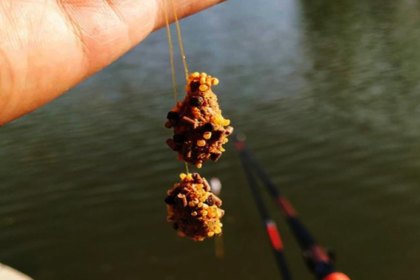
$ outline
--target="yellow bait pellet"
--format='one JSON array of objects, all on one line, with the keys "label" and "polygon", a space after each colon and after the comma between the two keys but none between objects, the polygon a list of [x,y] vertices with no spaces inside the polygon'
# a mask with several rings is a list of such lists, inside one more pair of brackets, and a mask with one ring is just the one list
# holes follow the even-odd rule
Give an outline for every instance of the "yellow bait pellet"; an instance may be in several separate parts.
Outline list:
[{"label": "yellow bait pellet", "polygon": [[198,146],[202,147],[206,145],[206,141],[204,140],[198,140],[197,142],[197,146]]},{"label": "yellow bait pellet", "polygon": [[216,115],[216,117],[214,119],[217,124],[221,124],[221,126],[224,122],[224,118],[222,116],[218,115]]},{"label": "yellow bait pellet", "polygon": [[206,132],[203,134],[203,138],[208,140],[209,139],[211,138],[212,134],[211,132]]},{"label": "yellow bait pellet", "polygon": [[213,78],[212,81],[212,85],[216,86],[217,85],[219,84],[219,80],[217,78]]},{"label": "yellow bait pellet", "polygon": [[208,86],[204,84],[202,84],[201,86],[200,84],[199,90],[203,92],[207,91],[208,90]]}]

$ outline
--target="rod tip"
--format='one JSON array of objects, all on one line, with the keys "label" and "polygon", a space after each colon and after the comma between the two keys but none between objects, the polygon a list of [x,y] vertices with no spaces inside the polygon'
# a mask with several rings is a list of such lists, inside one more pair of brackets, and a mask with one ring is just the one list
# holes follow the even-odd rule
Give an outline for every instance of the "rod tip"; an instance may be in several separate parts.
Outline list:
[{"label": "rod tip", "polygon": [[328,275],[324,278],[321,280],[350,280],[350,278],[346,275],[342,273],[338,272],[333,272],[335,273],[332,273]]}]

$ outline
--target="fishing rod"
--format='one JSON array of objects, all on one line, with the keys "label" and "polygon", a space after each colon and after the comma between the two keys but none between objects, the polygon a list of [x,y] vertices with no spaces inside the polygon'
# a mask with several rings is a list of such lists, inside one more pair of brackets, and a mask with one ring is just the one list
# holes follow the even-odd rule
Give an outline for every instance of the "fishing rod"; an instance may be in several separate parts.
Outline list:
[{"label": "fishing rod", "polygon": [[[244,167],[248,165],[252,166],[256,173],[263,183],[267,190],[280,208],[286,218],[290,228],[302,251],[304,259],[309,269],[315,276],[317,280],[351,280],[346,275],[336,270],[334,266],[334,259],[318,244],[314,238],[301,222],[298,218],[296,212],[291,204],[275,186],[266,172],[250,151],[246,148],[243,137],[235,136],[235,145],[239,153],[247,178],[252,178],[252,175],[248,175],[252,170],[248,167]],[[261,197],[257,189],[258,196]]]},{"label": "fishing rod", "polygon": [[292,280],[289,269],[284,254],[284,248],[282,240],[276,224],[270,217],[266,208],[264,204],[263,199],[258,189],[257,183],[243,154],[240,154],[241,161],[254,199],[259,213],[261,217],[264,222],[264,226],[270,241],[273,253],[276,259],[277,266],[282,276],[283,280]]}]

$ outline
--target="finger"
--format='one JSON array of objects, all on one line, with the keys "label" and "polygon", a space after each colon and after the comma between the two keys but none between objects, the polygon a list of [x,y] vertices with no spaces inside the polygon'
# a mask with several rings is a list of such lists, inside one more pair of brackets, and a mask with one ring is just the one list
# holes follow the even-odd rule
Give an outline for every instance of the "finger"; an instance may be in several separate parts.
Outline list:
[{"label": "finger", "polygon": [[110,63],[134,46],[140,42],[152,32],[162,27],[166,24],[164,10],[166,10],[170,22],[175,21],[175,16],[173,12],[172,3],[174,7],[179,20],[222,2],[226,0],[115,0],[59,0],[63,9],[68,16],[73,26],[75,34],[79,37],[81,44],[86,56],[87,64],[91,66],[88,70],[89,74],[97,71]]},{"label": "finger", "polygon": [[[6,28],[0,30],[0,109],[0,126],[45,104],[58,97],[65,91],[111,63],[145,38],[149,34],[165,25],[165,19],[163,11],[163,0],[57,0],[53,1],[23,0],[0,0],[0,18],[0,22],[6,22]],[[224,0],[173,0],[177,15],[179,19],[186,17],[223,1]],[[167,5],[167,9],[170,21],[174,21],[174,15]],[[15,3],[12,10],[1,3]],[[9,34],[17,34],[21,36],[11,36]],[[172,0],[165,0],[169,4]],[[7,74],[14,79],[7,78]],[[11,81],[12,85],[6,82]],[[8,67],[4,61],[8,62]]]}]

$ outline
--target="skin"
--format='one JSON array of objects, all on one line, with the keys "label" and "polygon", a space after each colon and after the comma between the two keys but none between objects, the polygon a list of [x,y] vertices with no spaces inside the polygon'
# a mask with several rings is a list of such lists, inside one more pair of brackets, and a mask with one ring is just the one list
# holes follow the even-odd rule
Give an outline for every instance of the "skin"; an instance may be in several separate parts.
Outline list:
[{"label": "skin", "polygon": [[[143,40],[152,32],[165,26],[162,0],[0,0],[0,126],[34,110],[56,98],[72,87],[108,65]],[[173,0],[177,11],[178,19],[184,18],[226,0]],[[168,6],[169,20],[174,21],[172,9]],[[169,6],[171,0],[165,0]]]}]

